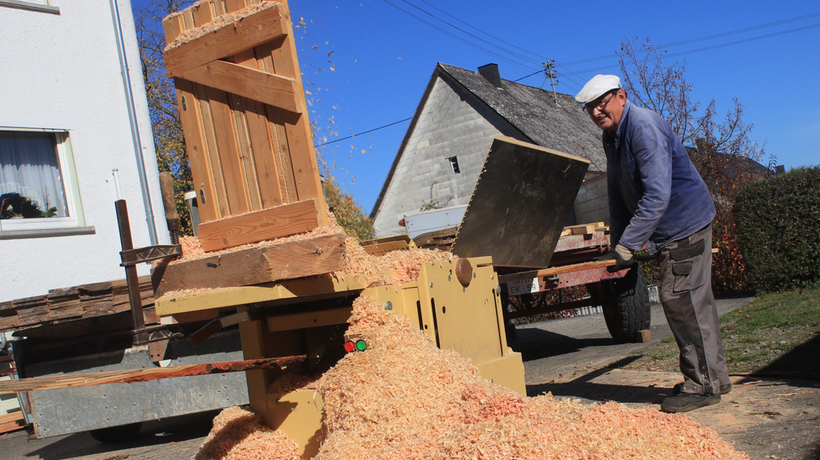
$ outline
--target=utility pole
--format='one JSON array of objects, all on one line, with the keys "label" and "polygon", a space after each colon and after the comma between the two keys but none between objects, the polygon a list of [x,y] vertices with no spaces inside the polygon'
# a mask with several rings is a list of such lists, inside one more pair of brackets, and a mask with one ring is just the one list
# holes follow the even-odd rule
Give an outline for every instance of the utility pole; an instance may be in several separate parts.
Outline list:
[{"label": "utility pole", "polygon": [[546,63],[542,63],[545,69],[545,77],[544,84],[547,78],[551,79],[551,83],[553,94],[554,101],[557,105],[557,97],[555,91],[555,87],[558,83],[557,79],[556,81],[557,74],[554,67],[554,60],[550,60]]}]

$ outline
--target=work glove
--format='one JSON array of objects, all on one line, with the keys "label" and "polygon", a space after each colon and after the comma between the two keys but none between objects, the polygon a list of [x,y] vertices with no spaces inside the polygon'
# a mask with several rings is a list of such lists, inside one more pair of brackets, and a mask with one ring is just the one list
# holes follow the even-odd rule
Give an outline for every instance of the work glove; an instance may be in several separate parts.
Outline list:
[{"label": "work glove", "polygon": [[628,268],[635,264],[634,251],[618,243],[615,248],[608,253],[598,258],[598,261],[612,260],[612,259],[616,260],[616,265],[607,267],[607,269],[612,272],[622,270]]}]

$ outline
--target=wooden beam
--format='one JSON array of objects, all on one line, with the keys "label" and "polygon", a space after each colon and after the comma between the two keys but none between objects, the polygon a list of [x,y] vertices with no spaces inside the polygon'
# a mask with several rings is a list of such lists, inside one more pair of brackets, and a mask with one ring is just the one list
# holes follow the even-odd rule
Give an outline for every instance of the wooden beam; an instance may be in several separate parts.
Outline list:
[{"label": "wooden beam", "polygon": [[310,231],[320,226],[319,217],[325,212],[318,207],[318,200],[307,200],[235,216],[199,225],[199,236],[201,247],[207,252],[216,251],[242,245],[289,236]]},{"label": "wooden beam", "polygon": [[169,264],[157,288],[156,298],[170,292],[191,289],[209,289],[248,286],[276,281],[307,277],[342,270],[345,266],[343,250],[347,236],[342,233],[274,244],[261,245],[193,260],[181,260]]},{"label": "wooden beam", "polygon": [[539,277],[550,276],[577,271],[593,268],[601,268],[617,264],[615,258],[610,260],[598,261],[576,264],[562,266],[552,267],[540,270],[522,272],[499,276],[499,283],[506,283]]},{"label": "wooden beam", "polygon": [[[211,32],[204,29],[196,30],[186,30],[187,33],[201,33],[199,37],[190,40],[169,48],[164,52],[166,69],[169,77],[179,77],[188,70],[207,64],[213,61],[234,55],[287,34],[290,24],[284,15],[280,4],[272,3],[271,6],[233,22],[227,22]],[[215,25],[220,25],[214,20]]]},{"label": "wooden beam", "polygon": [[201,66],[189,69],[179,74],[178,77],[225,91],[230,93],[249,98],[296,113],[301,113],[302,109],[297,103],[295,81],[292,79],[249,68],[225,61],[216,60]]},{"label": "wooden beam", "polygon": [[200,375],[216,374],[270,368],[274,367],[281,368],[305,360],[304,355],[275,358],[268,358],[228,362],[186,365],[158,368],[153,368],[51,376],[38,377],[0,381],[0,394],[27,392],[82,387],[114,383],[133,383],[161,379]]}]

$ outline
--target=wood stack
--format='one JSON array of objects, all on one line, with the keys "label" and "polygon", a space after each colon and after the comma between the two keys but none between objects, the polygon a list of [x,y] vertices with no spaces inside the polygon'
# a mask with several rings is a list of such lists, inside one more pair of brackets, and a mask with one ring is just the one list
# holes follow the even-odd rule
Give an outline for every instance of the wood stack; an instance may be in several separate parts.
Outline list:
[{"label": "wood stack", "polygon": [[[0,332],[10,331],[71,320],[85,319],[129,311],[130,307],[127,285],[124,279],[115,281],[103,282],[50,290],[48,294],[4,302],[0,303]],[[152,305],[155,299],[150,276],[140,277],[140,293],[143,306]]]},{"label": "wood stack", "polygon": [[198,228],[202,248],[208,252],[309,231],[328,223],[309,122],[288,7],[285,0],[275,2],[256,0],[202,0],[188,8],[165,18],[163,24],[166,37],[165,63],[168,74],[175,81],[178,102],[202,223]]}]

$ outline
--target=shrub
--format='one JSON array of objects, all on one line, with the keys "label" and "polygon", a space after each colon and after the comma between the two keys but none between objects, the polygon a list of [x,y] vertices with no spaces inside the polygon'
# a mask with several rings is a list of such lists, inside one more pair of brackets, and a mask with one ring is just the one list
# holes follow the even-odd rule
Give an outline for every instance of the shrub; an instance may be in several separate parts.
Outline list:
[{"label": "shrub", "polygon": [[800,169],[767,181],[756,182],[745,187],[738,193],[733,207],[738,231],[738,239],[745,259],[750,281],[756,289],[763,291],[776,291],[807,286],[820,279],[820,233],[816,229],[820,216],[820,167]]}]

